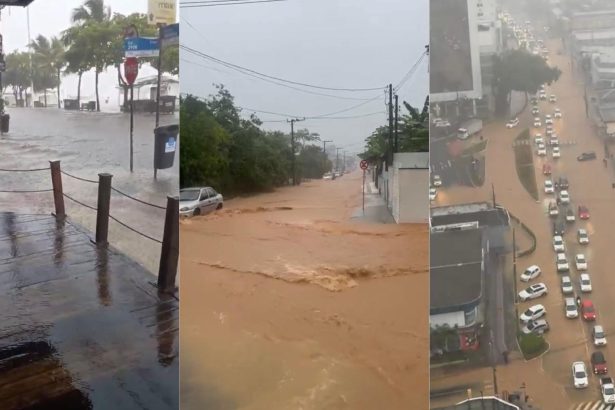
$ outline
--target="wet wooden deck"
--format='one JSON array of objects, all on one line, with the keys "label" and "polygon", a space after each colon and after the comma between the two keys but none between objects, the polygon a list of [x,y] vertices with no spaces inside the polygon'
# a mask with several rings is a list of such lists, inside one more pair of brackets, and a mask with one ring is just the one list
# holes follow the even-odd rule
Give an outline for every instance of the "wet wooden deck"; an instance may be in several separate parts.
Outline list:
[{"label": "wet wooden deck", "polygon": [[99,248],[91,242],[87,232],[70,222],[57,222],[54,216],[38,215],[21,215],[0,212],[0,408],[7,410],[61,409],[66,410],[97,409],[179,409],[179,339],[179,313],[177,300],[169,296],[160,297],[152,283],[156,279],[137,263],[113,249]]}]

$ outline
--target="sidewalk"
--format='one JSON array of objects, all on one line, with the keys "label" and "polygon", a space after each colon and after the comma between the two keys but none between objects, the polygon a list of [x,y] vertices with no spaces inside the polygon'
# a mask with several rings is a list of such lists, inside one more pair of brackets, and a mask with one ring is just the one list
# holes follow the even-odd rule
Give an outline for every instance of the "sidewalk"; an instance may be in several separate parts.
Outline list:
[{"label": "sidewalk", "polygon": [[377,223],[385,224],[392,223],[396,223],[392,215],[385,202],[384,198],[380,195],[374,182],[366,180],[365,185],[365,199],[364,212],[360,205],[352,214],[351,219],[358,222]]}]

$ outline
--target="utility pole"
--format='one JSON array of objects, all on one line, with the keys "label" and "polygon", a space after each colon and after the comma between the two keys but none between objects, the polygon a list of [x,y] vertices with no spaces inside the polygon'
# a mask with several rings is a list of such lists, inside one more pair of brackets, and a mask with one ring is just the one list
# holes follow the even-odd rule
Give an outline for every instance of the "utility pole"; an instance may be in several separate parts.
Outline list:
[{"label": "utility pole", "polygon": [[340,168],[339,165],[339,150],[343,149],[341,148],[336,148],[336,169],[339,173]]},{"label": "utility pole", "polygon": [[[33,107],[34,90],[33,79],[33,70],[32,57],[32,53],[28,53],[29,55],[30,82],[31,96],[30,106]],[[31,44],[30,27],[30,25],[29,6],[26,7],[27,21],[27,26],[28,44]],[[27,89],[26,91],[26,101],[24,101],[25,106],[27,106]]]},{"label": "utility pole", "polygon": [[398,127],[398,112],[399,108],[398,103],[398,96],[397,94],[394,96],[395,100],[395,116],[394,123],[395,143],[395,151],[393,152],[399,152],[399,148]]},{"label": "utility pole", "polygon": [[346,151],[343,151],[343,156],[342,169],[342,173],[345,173],[346,161],[345,159]]},{"label": "utility pole", "polygon": [[304,118],[300,119],[296,118],[292,119],[286,121],[291,123],[291,142],[292,164],[292,182],[293,186],[297,185],[296,178],[296,159],[295,150],[294,127],[294,123],[296,122],[303,121],[306,119]]},{"label": "utility pole", "polygon": [[388,88],[389,96],[389,133],[388,150],[387,167],[392,164],[393,142],[393,107],[392,98],[393,100],[392,92],[393,94],[392,88],[392,84],[389,84],[389,90]]},{"label": "utility pole", "polygon": [[329,142],[334,142],[331,140],[323,140],[323,153],[324,157],[323,166],[323,172],[326,168],[327,158],[326,148],[326,144]]},{"label": "utility pole", "polygon": [[495,209],[496,205],[496,200],[494,186],[492,182],[492,196],[493,206]]}]

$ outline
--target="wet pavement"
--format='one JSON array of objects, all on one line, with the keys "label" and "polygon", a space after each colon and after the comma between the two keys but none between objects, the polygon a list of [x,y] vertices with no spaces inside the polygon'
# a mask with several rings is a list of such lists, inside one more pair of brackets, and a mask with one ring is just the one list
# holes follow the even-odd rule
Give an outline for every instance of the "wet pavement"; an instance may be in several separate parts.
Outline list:
[{"label": "wet pavement", "polygon": [[182,408],[189,409],[357,409],[361,408],[424,409],[428,407],[427,311],[428,279],[427,269],[428,229],[426,225],[380,223],[370,218],[353,218],[361,208],[361,172],[355,172],[334,180],[318,180],[260,195],[226,201],[224,210],[207,216],[183,220],[180,224],[182,300],[181,318],[182,340],[181,384]]},{"label": "wet pavement", "polygon": [[[62,169],[72,175],[97,182],[99,173],[107,172],[113,175],[112,186],[122,192],[152,204],[166,207],[166,195],[177,195],[179,182],[178,151],[172,168],[158,171],[157,179],[153,178],[154,127],[155,121],[154,114],[135,114],[134,143],[134,172],[130,173],[129,138],[129,115],[121,113],[98,113],[67,111],[50,108],[12,108],[8,110],[10,117],[10,133],[0,136],[0,169],[33,169],[49,167],[49,160],[60,160]],[[165,211],[133,201],[113,191],[111,202],[111,215],[141,232],[156,239],[162,239]],[[129,255],[155,274],[158,270],[160,245],[111,221],[109,228],[110,243]],[[53,211],[53,201],[51,193],[0,193],[0,210],[22,213],[49,213]],[[0,172],[0,190],[28,190],[51,189],[50,171],[26,172]],[[64,192],[72,198],[93,207],[97,205],[97,184],[83,181],[63,174]],[[96,216],[95,212],[65,198],[67,216],[94,232]],[[160,115],[161,126],[179,122],[177,115]]]},{"label": "wet pavement", "polygon": [[103,409],[177,409],[179,405],[178,320],[178,301],[172,297],[158,295],[155,287],[150,284],[152,276],[134,261],[111,249],[98,248],[90,242],[83,228],[68,222],[56,221],[54,216],[24,215],[2,212],[0,218],[0,310],[3,314],[0,326],[0,408],[8,410],[38,409],[43,410],[66,409],[70,410]]},{"label": "wet pavement", "polygon": [[[540,103],[541,114],[551,113],[555,105],[563,111],[563,118],[556,121],[555,129],[560,141],[569,142],[561,146],[561,158],[553,159],[550,153],[546,159],[535,158],[534,162],[541,201],[535,202],[524,189],[515,174],[514,165],[513,140],[523,128],[505,129],[503,123],[490,125],[484,135],[490,139],[486,155],[487,166],[485,187],[478,189],[452,187],[439,194],[438,200],[447,203],[460,203],[491,198],[490,186],[494,183],[497,201],[521,219],[536,234],[538,245],[534,254],[518,259],[518,272],[534,263],[544,269],[539,281],[545,282],[550,291],[549,296],[517,305],[520,312],[534,303],[542,303],[547,309],[551,330],[546,336],[551,349],[540,358],[525,363],[516,353],[509,365],[497,367],[500,389],[516,387],[525,382],[532,402],[544,409],[592,408],[599,405],[600,398],[598,377],[590,376],[590,387],[580,391],[572,387],[570,368],[572,361],[583,360],[589,368],[589,355],[595,349],[591,341],[591,324],[578,319],[566,319],[563,312],[563,298],[559,289],[559,276],[555,271],[553,250],[551,244],[551,222],[547,214],[546,204],[549,196],[543,193],[542,164],[547,161],[552,164],[554,177],[565,174],[570,182],[570,193],[574,207],[582,204],[588,206],[592,218],[588,221],[576,221],[566,234],[567,255],[570,261],[576,252],[584,252],[588,260],[593,292],[587,296],[597,307],[598,324],[604,325],[609,336],[615,328],[615,311],[612,307],[612,294],[615,289],[615,280],[610,273],[612,269],[611,251],[612,231],[608,228],[615,225],[615,215],[612,211],[615,200],[615,193],[611,186],[615,179],[614,169],[604,167],[602,161],[603,143],[594,132],[591,122],[585,115],[582,76],[570,72],[569,56],[555,54],[561,44],[558,40],[548,41],[551,63],[558,66],[563,72],[559,81],[550,87],[548,92],[557,95],[558,104]],[[490,369],[479,369],[469,372],[452,372],[446,375],[432,376],[432,386],[444,386],[461,382],[478,382],[489,388]],[[575,231],[582,226],[589,231],[591,244],[582,250],[576,243]],[[599,156],[596,161],[578,162],[575,157],[585,151],[595,151]],[[615,360],[612,343],[603,349],[608,361]],[[527,110],[520,117],[523,126],[529,126],[531,116]],[[578,293],[578,273],[572,266],[570,275]]]}]

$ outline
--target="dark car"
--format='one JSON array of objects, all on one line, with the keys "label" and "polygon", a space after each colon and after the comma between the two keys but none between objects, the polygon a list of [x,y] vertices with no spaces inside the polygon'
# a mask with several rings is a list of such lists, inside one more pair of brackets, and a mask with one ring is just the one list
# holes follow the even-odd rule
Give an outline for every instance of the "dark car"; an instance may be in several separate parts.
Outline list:
[{"label": "dark car", "polygon": [[599,351],[597,351],[592,353],[591,358],[591,362],[594,374],[606,374],[608,371],[606,360],[603,353]]},{"label": "dark car", "polygon": [[561,218],[557,218],[559,219],[553,222],[553,236],[563,236],[565,232],[566,228],[565,219]]},{"label": "dark car", "polygon": [[593,152],[585,152],[578,156],[577,159],[579,161],[583,161],[592,160],[596,159],[596,153],[592,151]]},{"label": "dark car", "polygon": [[578,210],[579,218],[585,220],[589,219],[590,215],[588,208],[586,206],[580,205],[578,208]]},{"label": "dark car", "polygon": [[555,181],[554,185],[557,190],[568,190],[569,186],[569,183],[566,177],[561,175],[557,181]]}]

